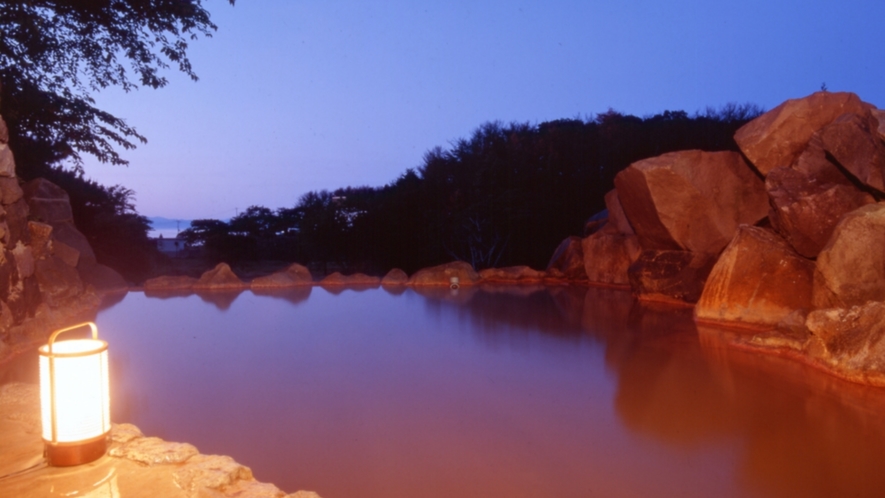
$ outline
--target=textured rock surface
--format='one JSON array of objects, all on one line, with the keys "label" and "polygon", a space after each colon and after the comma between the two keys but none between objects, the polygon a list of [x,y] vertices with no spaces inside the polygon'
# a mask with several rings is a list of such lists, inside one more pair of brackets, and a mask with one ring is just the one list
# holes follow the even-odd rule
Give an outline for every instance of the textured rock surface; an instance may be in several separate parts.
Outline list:
[{"label": "textured rock surface", "polygon": [[381,281],[381,285],[387,286],[404,285],[407,283],[409,278],[406,272],[398,268],[393,268],[383,277]]},{"label": "textured rock surface", "polygon": [[241,289],[247,287],[247,284],[243,282],[240,278],[236,276],[227,263],[219,263],[216,267],[203,273],[199,279],[194,283],[193,288],[203,290],[218,290]]},{"label": "textured rock surface", "polygon": [[129,285],[120,274],[108,266],[93,262],[85,262],[82,264],[78,264],[77,270],[80,277],[84,284],[90,285],[98,291],[103,293],[112,292],[124,292],[129,289]]},{"label": "textured rock surface", "polygon": [[820,132],[820,139],[825,150],[846,170],[860,182],[881,192],[885,192],[885,146],[877,131],[878,122],[868,113],[859,114],[849,113],[841,116],[825,127]]},{"label": "textured rock surface", "polygon": [[467,286],[479,283],[480,279],[479,275],[470,264],[462,261],[456,261],[444,264],[419,270],[409,278],[408,285],[417,286],[449,286],[451,277],[458,277],[460,286]]},{"label": "textured rock surface", "polygon": [[0,177],[12,177],[15,173],[15,164],[12,152],[6,143],[0,143]]},{"label": "textured rock surface", "polygon": [[628,270],[628,276],[633,293],[644,300],[671,301],[686,303],[694,303],[698,301],[703,290],[705,282],[716,260],[716,256],[712,255],[682,251],[666,251],[644,250]]},{"label": "textured rock surface", "polygon": [[571,236],[562,241],[556,249],[547,266],[546,270],[549,272],[556,269],[563,278],[577,280],[585,280],[587,277],[584,267],[584,259],[582,239],[575,236]]},{"label": "textured rock surface", "polygon": [[844,216],[834,229],[831,239],[818,256],[814,274],[814,308],[845,308],[866,303],[871,300],[880,301],[885,300],[885,203],[877,203],[864,206]]},{"label": "textured rock surface", "polygon": [[809,350],[814,357],[824,361],[840,371],[860,378],[873,374],[880,376],[885,376],[885,302],[869,302],[860,306],[853,306],[847,309],[825,309],[812,311],[807,317],[806,326],[813,336]]},{"label": "textured rock surface", "polygon": [[613,189],[606,194],[604,198],[608,213],[608,228],[619,233],[630,235],[635,233],[627,218],[620,201],[617,190]]},{"label": "textured rock surface", "polygon": [[616,175],[615,182],[621,205],[643,249],[680,250],[711,254],[717,253],[728,244],[740,224],[754,224],[767,215],[768,201],[763,182],[749,168],[739,154],[732,152],[706,152],[693,150],[666,154],[634,163]]},{"label": "textured rock surface", "polygon": [[823,183],[809,174],[793,168],[780,167],[772,169],[766,180],[766,186],[770,199],[769,219],[772,225],[800,255],[814,259],[829,240],[838,221],[846,214],[864,205],[875,202],[871,195],[847,183]]},{"label": "textured rock surface", "polygon": [[627,272],[630,265],[639,257],[640,249],[637,237],[633,235],[629,235],[600,231],[582,240],[582,245],[584,257],[584,269],[589,282],[599,284],[622,286],[629,286],[629,280]]},{"label": "textured rock surface", "polygon": [[479,272],[480,277],[483,281],[505,283],[537,283],[543,280],[547,276],[546,272],[535,270],[527,266],[522,265],[509,267],[484,269]]},{"label": "textured rock surface", "polygon": [[182,468],[174,472],[173,477],[177,485],[183,489],[192,492],[203,488],[220,489],[227,487],[240,480],[252,480],[253,476],[250,469],[235,462],[231,457],[215,455],[199,455],[190,458]]},{"label": "textured rock surface", "polygon": [[338,272],[334,272],[321,280],[318,284],[325,286],[344,286],[348,285],[365,286],[375,286],[381,284],[381,279],[378,277],[371,276],[361,273],[357,273],[350,275],[344,275]]},{"label": "textured rock surface", "polygon": [[267,276],[259,277],[252,280],[251,285],[254,288],[264,288],[287,287],[303,285],[311,285],[313,281],[312,275],[308,269],[302,265],[294,263],[284,269]]},{"label": "textured rock surface", "polygon": [[185,276],[161,276],[146,280],[143,286],[145,290],[157,290],[161,291],[170,290],[185,290],[192,289],[197,282],[196,278]]},{"label": "textured rock surface", "polygon": [[155,437],[132,438],[132,439],[110,449],[109,454],[115,457],[124,458],[144,464],[149,465],[181,463],[199,453],[193,445],[183,443],[167,442]]},{"label": "textured rock surface", "polygon": [[788,100],[743,126],[736,133],[734,138],[744,155],[764,176],[774,168],[793,164],[816,132],[845,113],[853,113],[862,114],[869,111],[870,105],[863,103],[855,94],[839,92],[818,92],[803,98]]},{"label": "textured rock surface", "polygon": [[745,226],[740,228],[734,239],[719,257],[708,278],[702,294],[695,309],[696,318],[702,320],[737,322],[749,324],[776,324],[796,310],[809,309],[811,305],[813,263],[797,254],[782,238],[769,229]]},{"label": "textured rock surface", "polygon": [[[0,454],[0,473],[6,477],[0,480],[0,496],[22,498],[42,498],[48,496],[106,496],[133,498],[287,498],[320,498],[312,491],[301,491],[288,495],[273,485],[256,481],[250,469],[225,456],[201,455],[191,444],[167,442],[155,437],[146,437],[132,424],[113,424],[108,439],[109,447],[108,456],[84,466],[63,469],[39,465],[43,456],[43,445],[40,433],[39,387],[35,384],[12,383],[0,386],[0,438],[3,442],[3,450]],[[36,467],[15,476],[8,475],[32,466]]]}]

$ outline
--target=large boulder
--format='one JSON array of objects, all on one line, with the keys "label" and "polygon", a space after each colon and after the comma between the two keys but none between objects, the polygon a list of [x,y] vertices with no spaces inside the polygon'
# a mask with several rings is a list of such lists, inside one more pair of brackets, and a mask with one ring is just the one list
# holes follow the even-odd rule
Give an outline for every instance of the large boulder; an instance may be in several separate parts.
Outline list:
[{"label": "large boulder", "polygon": [[312,285],[313,279],[309,269],[297,263],[293,263],[284,269],[276,272],[270,275],[259,277],[252,280],[251,285],[252,288],[279,288],[306,285]]},{"label": "large boulder", "polygon": [[797,169],[782,167],[772,169],[765,181],[770,199],[769,219],[772,225],[800,255],[814,259],[829,240],[836,225],[842,216],[864,205],[876,202],[874,198],[869,194],[848,183],[822,183],[810,174]]},{"label": "large boulder", "polygon": [[240,278],[236,276],[227,263],[219,263],[216,267],[203,273],[199,279],[194,283],[193,288],[199,290],[228,290],[241,289],[248,286]]},{"label": "large boulder", "polygon": [[587,276],[584,267],[584,255],[582,245],[582,239],[575,236],[570,236],[562,241],[556,249],[547,266],[546,271],[558,270],[564,278],[575,280],[586,280]]},{"label": "large boulder", "polygon": [[860,182],[881,192],[885,192],[885,144],[877,131],[878,122],[869,112],[861,114],[848,113],[841,116],[825,127],[820,132],[820,138],[824,148],[844,169]]},{"label": "large boulder", "polygon": [[754,224],[767,216],[768,200],[762,180],[755,175],[737,152],[708,152],[693,150],[670,153],[633,163],[615,177],[615,184],[622,207],[643,249],[670,250],[683,250],[714,255],[723,249],[732,238],[737,227],[742,224]]},{"label": "large boulder", "polygon": [[851,307],[847,309],[825,309],[812,311],[808,316],[805,323],[807,328],[812,335],[807,349],[812,356],[824,362],[843,375],[862,382],[871,376],[879,376],[880,384],[885,371],[885,306],[884,302],[872,301],[863,305]]},{"label": "large boulder", "polygon": [[383,277],[381,281],[381,285],[386,286],[396,286],[405,285],[408,281],[409,278],[406,272],[398,268],[393,268]]},{"label": "large boulder", "polygon": [[815,308],[846,308],[856,305],[860,305],[872,300],[881,301],[885,300],[885,203],[878,203],[864,206],[844,216],[834,229],[831,239],[818,255],[814,275],[814,291],[813,300]]},{"label": "large boulder", "polygon": [[123,292],[129,290],[129,285],[119,273],[110,267],[94,262],[86,262],[77,266],[77,270],[80,277],[84,284],[92,285],[95,290],[104,293]]},{"label": "large boulder", "polygon": [[584,258],[584,270],[590,283],[625,287],[629,286],[628,268],[638,258],[641,251],[638,240],[636,236],[610,232],[602,230],[584,239],[582,243]]},{"label": "large boulder", "polygon": [[0,202],[4,205],[8,205],[16,202],[23,197],[23,191],[19,183],[19,179],[16,177],[0,177]]},{"label": "large boulder", "polygon": [[863,102],[854,93],[834,92],[818,92],[804,98],[788,100],[746,124],[737,131],[734,138],[744,155],[762,175],[766,175],[774,168],[793,164],[816,132],[845,113],[862,114],[869,111],[871,106]]},{"label": "large boulder", "polygon": [[716,256],[707,254],[668,250],[669,251],[643,250],[639,257],[628,269],[628,276],[633,293],[643,300],[686,303],[693,303],[697,302],[704,288],[705,282],[716,261]]},{"label": "large boulder", "polygon": [[22,187],[24,196],[27,201],[32,219],[50,224],[66,222],[73,222],[73,213],[68,194],[62,188],[43,178],[38,178],[25,183]]},{"label": "large boulder", "polygon": [[57,257],[50,256],[35,262],[35,278],[44,301],[50,308],[57,308],[65,306],[68,302],[77,298],[83,291],[83,285],[76,269],[70,266]]},{"label": "large boulder", "polygon": [[795,311],[810,309],[814,263],[796,254],[785,240],[769,229],[747,226],[742,226],[714,266],[695,309],[696,319],[703,321],[732,322],[761,325],[770,325],[779,323]]},{"label": "large boulder", "polygon": [[631,235],[635,233],[627,218],[620,201],[617,189],[613,189],[606,194],[604,198],[608,215],[608,222],[607,227],[619,233]]},{"label": "large boulder", "polygon": [[447,286],[451,285],[451,277],[457,277],[460,286],[467,286],[479,283],[481,279],[478,274],[470,264],[462,261],[456,261],[444,264],[419,270],[410,277],[407,285],[418,286]]}]

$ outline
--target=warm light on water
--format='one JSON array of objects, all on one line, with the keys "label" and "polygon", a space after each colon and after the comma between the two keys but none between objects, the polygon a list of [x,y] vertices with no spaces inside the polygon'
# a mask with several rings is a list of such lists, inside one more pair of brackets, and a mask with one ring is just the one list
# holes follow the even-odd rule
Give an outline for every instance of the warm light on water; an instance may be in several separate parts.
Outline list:
[{"label": "warm light on water", "polygon": [[97,321],[112,350],[113,420],[133,422],[149,435],[193,443],[204,453],[225,454],[252,468],[257,479],[272,482],[288,492],[311,488],[325,497],[410,497],[763,496],[883,496],[885,487],[885,396],[882,391],[845,383],[792,362],[723,349],[715,331],[698,331],[686,312],[648,310],[634,304],[628,294],[595,289],[498,289],[490,292],[462,287],[459,291],[442,289],[422,295],[410,290],[395,295],[380,289],[334,294],[321,288],[296,290],[272,296],[256,296],[250,292],[157,299],[136,292],[100,314]]}]

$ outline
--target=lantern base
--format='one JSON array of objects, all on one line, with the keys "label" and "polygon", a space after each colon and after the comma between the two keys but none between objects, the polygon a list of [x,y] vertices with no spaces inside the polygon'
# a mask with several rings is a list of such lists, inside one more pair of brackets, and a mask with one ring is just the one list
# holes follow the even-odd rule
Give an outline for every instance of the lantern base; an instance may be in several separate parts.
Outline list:
[{"label": "lantern base", "polygon": [[47,462],[50,466],[61,467],[80,465],[96,460],[105,454],[107,449],[107,435],[103,435],[95,439],[73,443],[52,443],[44,440],[44,452]]}]

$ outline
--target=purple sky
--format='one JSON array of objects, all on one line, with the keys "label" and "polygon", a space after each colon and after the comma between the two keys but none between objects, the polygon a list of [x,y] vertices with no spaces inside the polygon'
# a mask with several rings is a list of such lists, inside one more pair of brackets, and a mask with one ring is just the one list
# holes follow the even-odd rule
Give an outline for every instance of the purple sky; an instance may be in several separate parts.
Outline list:
[{"label": "purple sky", "polygon": [[752,102],[769,109],[789,98],[803,97],[825,85],[832,91],[852,91],[879,107],[885,105],[885,44],[881,36],[885,2],[792,0],[602,1],[345,1],[239,0],[234,8],[220,0],[205,1],[219,30],[214,37],[191,44],[192,61],[201,79],[196,83],[170,72],[170,86],[157,91],[145,89],[128,94],[114,90],[97,95],[98,105],[124,118],[150,141],[125,155],[132,163],[126,168],[87,161],[86,175],[104,184],[123,184],[136,191],[138,212],[147,216],[225,219],[253,204],[274,208],[293,206],[305,191],[360,185],[381,186],[394,180],[408,168],[420,166],[424,152],[470,134],[482,122],[494,120],[536,123],[557,118],[589,117],[609,109],[644,116],[668,110],[696,111],[730,102]]}]

